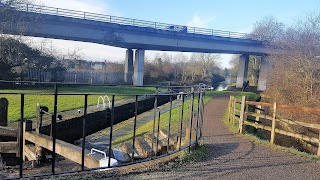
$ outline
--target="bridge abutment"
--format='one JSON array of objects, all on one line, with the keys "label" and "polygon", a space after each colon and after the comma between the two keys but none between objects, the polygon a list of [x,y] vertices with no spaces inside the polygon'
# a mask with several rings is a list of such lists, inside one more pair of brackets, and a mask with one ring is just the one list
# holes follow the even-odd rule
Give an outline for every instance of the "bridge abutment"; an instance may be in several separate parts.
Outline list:
[{"label": "bridge abutment", "polygon": [[131,49],[127,49],[126,52],[125,65],[124,80],[126,84],[132,85],[133,81],[133,50]]},{"label": "bridge abutment", "polygon": [[243,82],[246,81],[247,81],[248,72],[249,56],[248,54],[244,54],[240,56],[239,61],[238,71],[236,85],[237,88],[242,88],[243,86]]},{"label": "bridge abutment", "polygon": [[144,70],[144,62],[145,50],[141,49],[137,49],[135,52],[135,57],[134,68],[133,81],[133,85],[136,86],[143,86]]},{"label": "bridge abutment", "polygon": [[267,83],[268,71],[269,73],[271,69],[271,65],[268,60],[267,57],[263,57],[261,60],[260,70],[259,74],[258,85],[257,90],[260,91],[265,91],[267,86]]}]

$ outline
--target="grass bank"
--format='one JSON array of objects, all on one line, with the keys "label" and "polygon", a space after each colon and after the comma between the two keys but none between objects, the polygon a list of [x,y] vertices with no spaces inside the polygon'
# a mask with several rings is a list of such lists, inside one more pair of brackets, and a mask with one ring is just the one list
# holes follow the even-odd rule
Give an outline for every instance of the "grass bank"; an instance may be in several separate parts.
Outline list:
[{"label": "grass bank", "polygon": [[[53,93],[55,89],[48,87],[29,87],[31,88],[14,89],[4,89],[0,90],[0,93],[26,93],[25,98],[24,110],[25,114],[24,113],[25,118],[31,118],[35,117],[36,109],[36,104],[39,103],[44,106],[48,107],[50,112],[53,112],[54,96],[52,95],[40,95],[40,93]],[[97,94],[101,93],[110,95],[113,94],[150,94],[155,93],[155,88],[146,88],[123,86],[74,86],[70,87],[58,87],[58,93],[86,94]],[[84,106],[84,95],[59,95],[58,98],[58,111],[61,112],[74,109],[80,108]],[[20,117],[20,95],[12,94],[1,94],[0,98],[7,98],[9,102],[8,114],[8,118],[9,122],[17,121]],[[93,105],[97,104],[97,100],[100,95],[89,95],[88,98],[88,105]],[[127,98],[126,96],[116,96],[116,100]]]}]

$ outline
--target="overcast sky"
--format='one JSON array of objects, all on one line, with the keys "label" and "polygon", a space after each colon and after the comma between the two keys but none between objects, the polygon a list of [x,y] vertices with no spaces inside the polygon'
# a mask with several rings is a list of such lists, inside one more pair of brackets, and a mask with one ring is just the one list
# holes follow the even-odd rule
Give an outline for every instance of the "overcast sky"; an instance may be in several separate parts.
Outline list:
[{"label": "overcast sky", "polygon": [[[138,19],[174,24],[193,26],[221,30],[250,33],[255,22],[260,20],[264,17],[268,16],[272,16],[287,25],[294,23],[297,19],[315,11],[319,12],[320,4],[320,0],[200,0],[197,1],[193,0],[128,0],[35,0],[39,4],[55,7],[119,16]],[[58,54],[66,54],[76,50],[83,59],[98,61],[108,60],[113,61],[122,61],[125,56],[125,49],[90,43],[59,40],[45,40]],[[221,63],[222,67],[228,67],[229,63],[230,55],[222,55],[222,59]],[[39,47],[44,40],[41,38],[36,38],[31,41]],[[146,55],[150,57],[154,56],[155,52],[147,51]]]}]

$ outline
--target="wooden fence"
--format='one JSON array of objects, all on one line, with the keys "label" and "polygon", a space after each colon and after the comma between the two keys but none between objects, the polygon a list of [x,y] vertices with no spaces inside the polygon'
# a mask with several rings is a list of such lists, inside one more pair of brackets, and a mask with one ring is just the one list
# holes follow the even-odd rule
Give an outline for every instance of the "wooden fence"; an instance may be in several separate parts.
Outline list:
[{"label": "wooden fence", "polygon": [[[0,141],[0,153],[16,153],[18,156],[18,146],[19,144],[18,139],[17,141],[3,142]],[[0,126],[0,136],[5,136],[16,137],[17,139],[18,135],[19,137],[17,128],[6,127],[4,126]]]},{"label": "wooden fence", "polygon": [[[298,121],[286,119],[282,118],[278,115],[277,110],[289,110],[297,112],[305,113],[316,114],[320,115],[320,109],[304,107],[300,107],[285,105],[279,105],[275,102],[271,103],[248,101],[247,100],[246,96],[242,96],[241,100],[237,100],[234,96],[230,96],[229,107],[229,112],[228,119],[234,126],[237,120],[239,123],[239,133],[244,133],[246,125],[248,125],[265,130],[269,131],[271,132],[270,143],[274,144],[276,133],[313,143],[318,145],[317,156],[320,156],[320,124],[314,124]],[[319,137],[312,137],[308,135],[291,132],[277,128],[277,124],[281,122],[288,124],[302,126],[308,128],[316,129],[319,133]],[[266,121],[271,121],[271,126],[260,123],[262,118]],[[248,116],[254,117],[256,119],[249,119]],[[251,111],[248,110],[250,106]]]}]

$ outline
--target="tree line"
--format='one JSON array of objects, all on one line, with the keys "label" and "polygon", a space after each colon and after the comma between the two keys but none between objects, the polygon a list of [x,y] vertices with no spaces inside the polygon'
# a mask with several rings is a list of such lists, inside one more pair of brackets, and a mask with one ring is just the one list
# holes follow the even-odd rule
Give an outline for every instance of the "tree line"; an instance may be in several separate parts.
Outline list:
[{"label": "tree line", "polygon": [[[272,67],[269,73],[267,83],[267,89],[264,93],[271,101],[275,101],[284,104],[299,106],[316,107],[320,108],[320,24],[320,13],[313,13],[303,16],[295,23],[287,27],[280,21],[273,17],[266,17],[255,23],[252,33],[259,35],[265,36],[269,38],[268,45],[269,50],[271,53],[266,58]],[[251,85],[257,85],[261,63],[261,57],[257,56],[250,56],[248,76]],[[231,76],[236,76],[239,56],[234,56],[230,64],[232,68],[230,69]]]},{"label": "tree line", "polygon": [[150,83],[159,82],[167,82],[171,84],[180,85],[185,85],[199,83],[207,83],[212,84],[220,82],[224,80],[224,72],[221,68],[219,62],[220,56],[216,54],[204,53],[193,53],[189,56],[183,53],[179,53],[174,55],[166,53],[157,53],[153,58],[146,57],[145,68],[145,81]]}]

